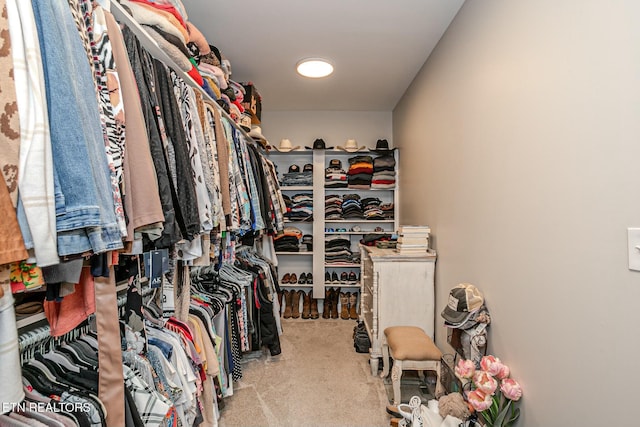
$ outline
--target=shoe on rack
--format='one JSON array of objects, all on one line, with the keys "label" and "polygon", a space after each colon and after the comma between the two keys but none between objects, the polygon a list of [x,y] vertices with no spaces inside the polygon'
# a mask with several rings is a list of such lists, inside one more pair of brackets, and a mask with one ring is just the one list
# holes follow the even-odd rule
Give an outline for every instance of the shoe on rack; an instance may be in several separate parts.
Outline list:
[{"label": "shoe on rack", "polygon": [[348,273],[346,272],[342,272],[340,278],[340,283],[345,285],[348,284]]},{"label": "shoe on rack", "polygon": [[333,300],[333,292],[334,294],[333,288],[328,288],[330,289],[325,289],[325,297],[323,303],[323,309],[322,318],[327,319],[329,319],[331,314],[331,304]]},{"label": "shoe on rack", "polygon": [[331,276],[329,272],[327,272],[329,271],[325,272],[325,284],[327,284],[331,283]]},{"label": "shoe on rack", "polygon": [[336,319],[339,317],[338,308],[338,304],[340,296],[340,287],[339,287],[334,290],[331,301],[330,310],[330,316],[332,319]]},{"label": "shoe on rack", "polygon": [[285,290],[284,292],[283,290],[285,305],[285,309],[283,314],[283,318],[287,319],[291,317],[292,313],[292,293],[295,291],[291,291]]},{"label": "shoe on rack", "polygon": [[292,284],[297,284],[298,282],[297,275],[295,273],[291,273],[289,282],[287,283]]},{"label": "shoe on rack", "polygon": [[298,280],[298,284],[306,284],[307,282],[307,278],[306,273],[303,272]]},{"label": "shoe on rack", "polygon": [[340,315],[341,319],[346,320],[350,319],[349,318],[349,306],[350,294],[351,293],[348,292],[344,293],[340,293],[341,314]]},{"label": "shoe on rack", "polygon": [[303,291],[299,291],[302,293],[303,299],[303,305],[302,318],[305,319],[309,319],[311,316],[311,290],[308,294]]},{"label": "shoe on rack", "polygon": [[349,297],[349,318],[353,320],[357,320],[358,319],[357,306],[358,293],[353,291]]},{"label": "shoe on rack", "polygon": [[331,275],[331,282],[335,284],[340,284],[340,281],[336,272],[334,270]]},{"label": "shoe on rack", "polygon": [[291,317],[295,319],[299,318],[300,316],[300,299],[302,292],[303,291],[291,291]]},{"label": "shoe on rack", "polygon": [[348,282],[351,284],[357,284],[357,277],[355,272],[353,271],[351,271],[348,276]]},{"label": "shoe on rack", "polygon": [[313,283],[313,276],[311,272],[308,272],[306,278],[306,283],[312,285]]},{"label": "shoe on rack", "polygon": [[281,283],[284,284],[289,284],[290,282],[290,273],[285,273],[281,280]]}]

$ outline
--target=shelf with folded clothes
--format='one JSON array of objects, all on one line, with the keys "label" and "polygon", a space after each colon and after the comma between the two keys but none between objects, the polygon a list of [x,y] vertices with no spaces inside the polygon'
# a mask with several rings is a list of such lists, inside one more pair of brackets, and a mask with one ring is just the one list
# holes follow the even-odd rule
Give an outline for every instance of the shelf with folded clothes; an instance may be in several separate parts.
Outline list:
[{"label": "shelf with folded clothes", "polygon": [[359,263],[351,263],[347,264],[339,263],[325,263],[324,265],[325,267],[342,268],[346,268],[359,267],[362,265]]},{"label": "shelf with folded clothes", "polygon": [[313,252],[311,251],[301,251],[297,252],[289,251],[275,251],[276,255],[313,255]]},{"label": "shelf with folded clothes", "polygon": [[389,188],[356,188],[342,187],[338,187],[324,186],[326,192],[338,191],[357,192],[357,193],[364,192],[383,192],[387,191],[391,192],[396,190],[396,186]]},{"label": "shelf with folded clothes", "polygon": [[306,224],[311,224],[313,223],[313,219],[311,219],[305,218],[307,219],[298,220],[284,219],[283,223],[289,223]]},{"label": "shelf with folded clothes", "polygon": [[[340,154],[332,153],[326,155],[324,187],[326,192],[335,191],[363,192],[378,191],[394,191],[397,184],[396,158],[394,150],[387,150],[383,152],[365,152],[356,148]],[[345,160],[344,154],[348,156]]]},{"label": "shelf with folded clothes", "polygon": [[390,231],[371,231],[363,230],[358,232],[354,231],[347,231],[343,232],[339,231],[325,231],[325,235],[354,235],[373,234],[377,234],[381,235],[388,234],[394,234]]},{"label": "shelf with folded clothes", "polygon": [[[340,194],[336,192],[325,196],[324,206],[325,222],[329,221],[344,220],[356,221],[361,220],[371,221],[380,220],[392,220],[395,216],[395,204],[393,199],[378,193],[379,197],[364,197],[358,192],[350,191],[344,194]],[[374,196],[370,193],[369,196]]]},{"label": "shelf with folded clothes", "polygon": [[17,329],[21,329],[36,323],[46,320],[46,315],[44,311],[43,311],[18,320],[16,320],[16,323]]},{"label": "shelf with folded clothes", "polygon": [[280,189],[282,191],[313,191],[314,187],[312,185],[310,186],[303,185],[299,186],[282,186],[281,184]]},{"label": "shelf with folded clothes", "polygon": [[376,222],[381,223],[392,223],[396,221],[393,219],[339,219],[341,220],[335,219],[325,219],[325,223],[372,223]]}]

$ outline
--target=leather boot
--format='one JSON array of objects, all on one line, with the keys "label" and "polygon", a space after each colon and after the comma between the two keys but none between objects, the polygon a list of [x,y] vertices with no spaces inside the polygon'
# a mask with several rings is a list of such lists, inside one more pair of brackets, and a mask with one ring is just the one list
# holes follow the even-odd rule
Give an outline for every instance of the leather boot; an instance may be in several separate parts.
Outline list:
[{"label": "leather boot", "polygon": [[331,303],[333,298],[333,288],[328,288],[330,289],[325,289],[325,297],[323,303],[323,311],[322,318],[326,319],[330,318],[331,307]]},{"label": "leather boot", "polygon": [[332,297],[330,316],[332,319],[336,319],[339,317],[338,308],[338,304],[340,296],[340,289],[339,287],[334,290]]},{"label": "leather boot", "polygon": [[353,320],[357,320],[358,318],[358,314],[356,309],[357,305],[357,301],[358,295],[356,292],[352,292],[349,298],[349,318]]},{"label": "leather boot", "polygon": [[313,297],[313,291],[310,291],[310,318],[313,319],[317,319],[319,318],[318,305],[318,301],[317,299]]},{"label": "leather boot", "polygon": [[300,317],[300,313],[299,308],[300,298],[302,291],[291,291],[290,293],[292,294],[291,301],[291,317],[295,319],[299,318]]},{"label": "leather boot", "polygon": [[303,299],[303,305],[302,318],[305,319],[309,319],[311,316],[311,292],[308,293],[308,294],[303,291],[299,291],[302,293]]},{"label": "leather boot", "polygon": [[283,318],[287,319],[291,317],[292,312],[291,301],[293,291],[289,291],[285,290],[283,291],[285,308]]},{"label": "leather boot", "polygon": [[349,292],[345,293],[340,293],[339,298],[340,296],[341,311],[340,315],[341,319],[346,320],[350,319],[349,318],[349,309],[350,293]]}]

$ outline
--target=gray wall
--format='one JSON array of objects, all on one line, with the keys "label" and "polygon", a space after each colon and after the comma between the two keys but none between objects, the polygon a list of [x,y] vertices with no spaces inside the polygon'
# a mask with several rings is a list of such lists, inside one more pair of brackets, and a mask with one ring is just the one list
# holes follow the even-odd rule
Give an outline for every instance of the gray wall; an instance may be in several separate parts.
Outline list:
[{"label": "gray wall", "polygon": [[[429,223],[439,257],[436,266],[437,308],[445,306],[449,289],[461,282],[472,282],[484,292],[493,321],[490,331],[490,351],[511,367],[513,376],[525,386],[520,426],[596,426],[635,425],[640,370],[636,366],[640,342],[640,272],[628,271],[626,228],[640,226],[640,1],[554,0],[468,0],[393,113],[394,141],[401,149],[401,223]],[[446,332],[437,316],[437,345],[446,348]]]}]

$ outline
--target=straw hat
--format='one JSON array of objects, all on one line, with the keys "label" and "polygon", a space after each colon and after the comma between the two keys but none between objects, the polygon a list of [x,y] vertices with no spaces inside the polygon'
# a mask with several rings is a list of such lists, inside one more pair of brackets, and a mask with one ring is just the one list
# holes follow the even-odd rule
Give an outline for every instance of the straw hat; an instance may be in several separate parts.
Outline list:
[{"label": "straw hat", "polygon": [[285,138],[281,140],[279,146],[274,148],[279,151],[282,152],[288,152],[300,149],[300,146],[292,146],[292,144],[290,140]]},{"label": "straw hat", "polygon": [[365,150],[366,148],[367,147],[363,146],[358,147],[357,141],[354,139],[348,139],[344,147],[340,146],[337,146],[337,149],[349,152],[355,152]]}]

